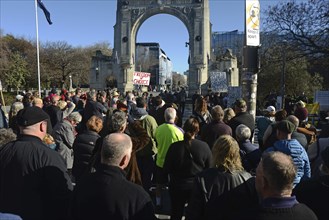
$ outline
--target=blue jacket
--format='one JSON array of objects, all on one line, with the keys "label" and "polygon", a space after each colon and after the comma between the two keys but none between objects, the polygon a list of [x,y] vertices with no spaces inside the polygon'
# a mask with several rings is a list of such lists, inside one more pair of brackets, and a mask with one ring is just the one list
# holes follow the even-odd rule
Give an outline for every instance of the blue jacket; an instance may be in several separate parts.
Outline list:
[{"label": "blue jacket", "polygon": [[0,106],[0,128],[8,128],[8,125],[6,117],[4,112],[1,108],[1,104]]},{"label": "blue jacket", "polygon": [[292,157],[294,163],[297,169],[297,173],[296,177],[294,181],[294,186],[298,184],[302,179],[306,179],[311,177],[311,172],[309,159],[307,154],[305,150],[296,139],[291,139],[289,140],[279,140],[275,142],[273,147],[268,148],[265,152],[275,151],[279,151],[288,155]]}]

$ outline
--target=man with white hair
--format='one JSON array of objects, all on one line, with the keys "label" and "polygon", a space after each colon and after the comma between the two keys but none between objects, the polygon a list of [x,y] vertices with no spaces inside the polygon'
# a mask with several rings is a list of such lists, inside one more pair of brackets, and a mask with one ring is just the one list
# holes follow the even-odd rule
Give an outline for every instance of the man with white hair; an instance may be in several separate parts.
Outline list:
[{"label": "man with white hair", "polygon": [[127,111],[130,116],[132,109],[133,111],[136,107],[135,95],[131,92],[128,92],[128,93],[126,97],[128,110],[127,108]]},{"label": "man with white hair", "polygon": [[62,120],[62,122],[56,124],[56,125],[53,129],[52,135],[58,145],[58,147],[57,151],[58,151],[60,155],[62,155],[67,165],[67,169],[71,170],[73,166],[73,144],[77,134],[75,129],[77,125],[81,122],[82,118],[82,117],[79,112],[72,112],[72,113]]},{"label": "man with white hair", "polygon": [[158,146],[158,150],[156,162],[156,181],[157,185],[156,196],[156,205],[161,207],[161,189],[168,181],[168,176],[164,173],[163,168],[164,163],[167,152],[171,144],[178,141],[182,141],[184,138],[184,133],[182,129],[175,125],[176,111],[174,108],[170,107],[165,110],[164,115],[166,123],[164,123],[157,128],[155,136]]},{"label": "man with white hair", "polygon": [[128,135],[121,133],[112,133],[104,138],[102,145],[101,156],[101,164],[95,172],[88,175],[77,185],[74,191],[72,206],[72,216],[74,220],[107,219],[142,219],[144,220],[155,219],[153,205],[151,199],[142,187],[130,182],[126,179],[124,170],[130,161],[132,149],[132,143],[130,138]]},{"label": "man with white hair", "polygon": [[243,124],[239,124],[241,125],[238,125],[235,132],[236,136],[236,139],[239,144],[241,160],[243,166],[245,170],[249,172],[254,173],[257,167],[261,157],[261,152],[259,148],[251,143],[249,139],[251,135],[251,131],[250,128]]}]

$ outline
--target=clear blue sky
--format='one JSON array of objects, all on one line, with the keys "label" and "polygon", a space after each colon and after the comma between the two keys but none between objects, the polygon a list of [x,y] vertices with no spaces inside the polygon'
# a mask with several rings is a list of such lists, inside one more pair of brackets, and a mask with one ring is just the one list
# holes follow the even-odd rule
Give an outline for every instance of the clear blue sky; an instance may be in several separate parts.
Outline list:
[{"label": "clear blue sky", "polygon": [[[65,41],[74,46],[84,46],[91,45],[98,42],[109,42],[113,48],[114,34],[114,26],[116,22],[116,0],[43,0],[44,4],[51,14],[52,25],[48,25],[42,10],[38,7],[39,25],[39,39],[41,43],[60,41]],[[160,14],[150,18],[143,23],[137,35],[137,42],[158,42],[162,48],[171,59],[173,63],[173,70],[182,73],[188,69],[188,48],[184,47],[188,39],[187,29],[180,20],[173,16]],[[0,28],[4,34],[11,34],[17,37],[23,37],[27,39],[36,40],[35,15],[34,0],[0,0]],[[209,0],[210,14],[210,20],[212,24],[212,32],[219,31],[244,30],[244,0]],[[265,9],[268,5],[275,4],[279,0],[260,0],[261,10]]]}]

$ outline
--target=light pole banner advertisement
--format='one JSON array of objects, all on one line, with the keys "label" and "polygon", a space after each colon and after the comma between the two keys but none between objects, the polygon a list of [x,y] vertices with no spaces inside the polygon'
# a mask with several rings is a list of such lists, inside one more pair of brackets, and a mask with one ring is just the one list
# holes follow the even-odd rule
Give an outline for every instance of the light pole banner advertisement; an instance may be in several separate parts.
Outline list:
[{"label": "light pole banner advertisement", "polygon": [[150,82],[150,79],[151,73],[143,72],[134,72],[133,77],[133,84],[138,85],[146,85],[148,86]]},{"label": "light pole banner advertisement", "polygon": [[260,5],[259,0],[246,0],[246,13],[245,11],[246,16],[245,21],[246,19],[246,29],[245,27],[246,33],[246,45],[249,46],[259,46],[260,44]]}]

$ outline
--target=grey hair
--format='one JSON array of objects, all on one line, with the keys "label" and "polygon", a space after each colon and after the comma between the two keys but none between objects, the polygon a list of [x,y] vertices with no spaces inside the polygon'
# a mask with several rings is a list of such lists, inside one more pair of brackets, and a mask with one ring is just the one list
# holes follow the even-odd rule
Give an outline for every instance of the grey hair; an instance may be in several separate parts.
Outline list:
[{"label": "grey hair", "polygon": [[293,161],[291,157],[281,152],[277,151],[263,153],[261,162],[259,166],[261,166],[263,170],[263,174],[266,179],[273,190],[280,192],[287,190],[292,190],[293,186],[293,182],[296,176],[296,168]]},{"label": "grey hair", "polygon": [[213,120],[218,121],[222,121],[224,117],[224,112],[221,106],[219,105],[214,106],[211,110],[211,115],[213,119]]},{"label": "grey hair", "polygon": [[110,127],[111,132],[118,132],[122,127],[126,125],[127,122],[126,113],[121,111],[118,111],[114,113],[113,114],[111,117],[111,122]]},{"label": "grey hair", "polygon": [[131,138],[127,135],[123,133],[114,133],[107,135],[104,139],[102,144],[101,157],[101,163],[109,165],[118,166],[125,155],[129,153],[130,155],[132,148],[132,143]]},{"label": "grey hair", "polygon": [[174,108],[170,107],[166,109],[164,113],[164,117],[166,122],[174,121],[176,117],[176,110]]},{"label": "grey hair", "polygon": [[296,129],[297,129],[297,128],[299,125],[299,119],[294,115],[289,115],[286,119],[294,124]]},{"label": "grey hair", "polygon": [[78,112],[74,112],[70,113],[67,117],[67,119],[70,121],[74,121],[78,123],[80,123],[82,119],[82,117],[80,113]]},{"label": "grey hair", "polygon": [[17,136],[16,135],[11,128],[5,129],[7,128],[1,128],[0,131],[0,150],[1,148],[1,147],[10,142],[16,140]]},{"label": "grey hair", "polygon": [[135,96],[134,95],[132,92],[130,92],[127,94],[127,98],[126,96],[127,101],[133,101]]},{"label": "grey hair", "polygon": [[250,138],[251,134],[251,132],[250,128],[243,124],[241,124],[237,126],[235,132],[236,136],[238,140],[246,140]]},{"label": "grey hair", "polygon": [[14,102],[11,106],[10,111],[10,115],[13,116],[17,115],[18,111],[24,108],[24,106],[22,102]]},{"label": "grey hair", "polygon": [[92,100],[96,98],[96,91],[94,90],[92,90],[87,93],[87,98],[88,100]]}]

